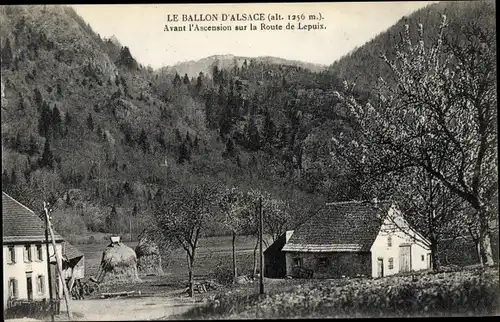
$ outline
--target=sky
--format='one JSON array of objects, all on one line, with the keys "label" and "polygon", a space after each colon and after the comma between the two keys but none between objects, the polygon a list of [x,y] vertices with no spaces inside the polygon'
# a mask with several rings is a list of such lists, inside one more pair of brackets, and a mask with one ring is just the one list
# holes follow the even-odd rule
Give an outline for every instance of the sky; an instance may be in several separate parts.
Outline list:
[{"label": "sky", "polygon": [[[179,62],[199,59],[213,55],[231,54],[245,57],[272,56],[328,65],[368,41],[394,24],[404,16],[432,3],[428,1],[409,1],[405,2],[361,2],[309,3],[225,4],[177,4],[71,5],[83,19],[102,37],[109,38],[114,35],[123,46],[128,46],[133,56],[141,64],[155,68],[172,65]],[[164,31],[165,25],[181,27],[188,24],[209,25],[230,25],[234,30],[236,25],[247,25],[251,22],[221,22],[222,14],[238,14],[247,14],[263,13],[266,18],[266,25],[275,25],[276,21],[268,21],[269,15],[280,14],[283,19],[278,23],[286,27],[288,15],[298,14],[322,16],[322,21],[302,21],[301,24],[321,24],[326,28],[321,30],[296,30],[268,31],[260,30],[262,22],[252,22],[259,27],[257,31],[227,31],[223,32],[211,31]],[[214,13],[218,16],[219,22],[182,22],[182,14],[203,15]],[[178,22],[169,22],[167,18],[173,19],[174,14],[178,14]]]}]

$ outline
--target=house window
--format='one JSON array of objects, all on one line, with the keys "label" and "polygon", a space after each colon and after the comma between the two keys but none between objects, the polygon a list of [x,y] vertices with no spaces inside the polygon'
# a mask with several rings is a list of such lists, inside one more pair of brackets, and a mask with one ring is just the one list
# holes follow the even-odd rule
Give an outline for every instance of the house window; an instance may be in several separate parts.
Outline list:
[{"label": "house window", "polygon": [[24,261],[26,262],[30,262],[32,261],[31,246],[32,245],[25,245],[24,254]]},{"label": "house window", "polygon": [[45,293],[44,286],[44,276],[42,275],[38,275],[37,278],[37,290],[39,294],[43,294]]},{"label": "house window", "polygon": [[388,269],[393,269],[394,267],[394,257],[393,259],[392,257],[388,259]]},{"label": "house window", "polygon": [[293,261],[293,266],[297,266],[301,267],[302,265],[302,258],[294,258]]},{"label": "house window", "polygon": [[322,257],[318,259],[318,268],[326,268],[328,265],[328,258],[324,257]]},{"label": "house window", "polygon": [[425,255],[421,255],[421,261],[425,261]]},{"label": "house window", "polygon": [[15,278],[11,278],[9,281],[9,298],[17,298],[18,296],[18,288],[17,281]]},{"label": "house window", "polygon": [[392,237],[390,234],[387,239],[387,247],[392,247]]},{"label": "house window", "polygon": [[15,246],[9,246],[8,249],[8,263],[14,263],[16,262],[15,253]]},{"label": "house window", "polygon": [[37,259],[39,261],[43,261],[43,250],[42,245],[36,245]]}]

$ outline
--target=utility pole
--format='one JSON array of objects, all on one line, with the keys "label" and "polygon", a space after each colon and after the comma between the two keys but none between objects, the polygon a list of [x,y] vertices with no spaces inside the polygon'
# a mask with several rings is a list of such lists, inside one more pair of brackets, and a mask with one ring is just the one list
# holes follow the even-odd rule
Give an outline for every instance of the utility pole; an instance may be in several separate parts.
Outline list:
[{"label": "utility pole", "polygon": [[263,216],[262,201],[262,197],[260,197],[259,200],[259,246],[260,268],[260,272],[259,276],[260,280],[259,283],[260,294],[264,294],[264,288],[263,279],[264,271],[263,250]]},{"label": "utility pole", "polygon": [[71,318],[70,303],[69,305],[70,299],[68,289],[66,283],[64,279],[62,267],[62,263],[61,259],[58,255],[57,248],[53,231],[51,225],[49,216],[48,203],[44,203],[44,208],[48,225],[47,224],[48,228],[51,238],[51,240],[54,252],[54,255],[56,259],[59,276],[60,282],[62,283],[63,289],[63,294],[65,298],[66,309],[67,311],[68,316],[68,320],[71,320]]},{"label": "utility pole", "polygon": [[46,253],[48,281],[49,299],[50,300],[51,320],[53,322],[54,320],[54,312],[55,314],[54,303],[52,285],[52,280],[50,262],[49,241],[48,235],[49,233],[48,222],[48,218],[49,217],[45,216],[45,233]]}]

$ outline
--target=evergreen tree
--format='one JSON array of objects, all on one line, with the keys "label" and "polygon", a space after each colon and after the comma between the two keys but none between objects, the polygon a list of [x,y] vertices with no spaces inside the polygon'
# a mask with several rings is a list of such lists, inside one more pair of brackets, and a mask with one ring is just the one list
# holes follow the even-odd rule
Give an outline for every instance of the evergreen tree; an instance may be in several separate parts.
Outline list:
[{"label": "evergreen tree", "polygon": [[20,132],[17,132],[15,138],[11,141],[12,143],[12,148],[17,151],[21,150],[21,136]]},{"label": "evergreen tree", "polygon": [[173,81],[174,86],[176,87],[180,86],[181,83],[181,79],[179,75],[177,74],[179,73],[176,73]]},{"label": "evergreen tree", "polygon": [[201,90],[203,82],[203,72],[200,72],[197,78],[196,88],[196,92],[199,94]]},{"label": "evergreen tree", "polygon": [[90,112],[87,118],[87,126],[90,131],[93,131],[94,129],[94,124],[93,119],[91,114]]},{"label": "evergreen tree", "polygon": [[54,105],[54,107],[52,110],[52,119],[51,121],[53,129],[52,134],[53,132],[53,137],[55,138],[63,135],[62,124],[62,122],[60,112],[58,108]]},{"label": "evergreen tree", "polygon": [[163,150],[167,149],[166,148],[166,143],[164,137],[164,132],[161,128],[160,131],[158,135],[157,136],[157,141],[160,145]]},{"label": "evergreen tree", "polygon": [[276,133],[276,128],[271,118],[270,114],[266,109],[265,115],[263,129],[264,139],[264,143],[272,146],[274,144],[274,140]]},{"label": "evergreen tree", "polygon": [[50,142],[48,138],[46,138],[42,155],[39,161],[39,165],[42,169],[44,167],[53,168],[54,158],[52,152],[50,148]]},{"label": "evergreen tree", "polygon": [[6,169],[4,169],[2,175],[2,191],[6,191],[10,186],[10,178]]},{"label": "evergreen tree", "polygon": [[147,137],[146,133],[144,129],[142,129],[142,130],[139,137],[139,144],[142,149],[143,153],[147,153],[149,148],[148,138]]},{"label": "evergreen tree", "polygon": [[198,150],[199,146],[199,140],[197,135],[196,134],[195,139],[193,143],[193,148],[196,150]]},{"label": "evergreen tree", "polygon": [[13,57],[12,50],[10,42],[9,37],[6,37],[6,39],[5,44],[1,50],[2,67],[4,67],[9,68],[13,60]]},{"label": "evergreen tree", "polygon": [[178,142],[182,142],[182,140],[179,129],[177,127],[175,130],[175,135]]},{"label": "evergreen tree", "polygon": [[183,82],[185,85],[189,85],[190,84],[190,80],[187,74],[188,73],[186,73],[183,78]]},{"label": "evergreen tree", "polygon": [[138,65],[136,61],[132,56],[128,47],[124,45],[121,49],[119,58],[117,62],[118,64],[126,67],[132,70],[138,69]]},{"label": "evergreen tree", "polygon": [[136,217],[139,212],[139,207],[137,203],[134,203],[134,206],[132,212],[132,217]]},{"label": "evergreen tree", "polygon": [[67,111],[65,115],[64,125],[65,127],[65,136],[68,132],[69,128],[70,127],[72,122],[72,118],[69,111]]},{"label": "evergreen tree", "polygon": [[220,133],[223,137],[230,133],[233,122],[233,110],[235,109],[236,101],[233,84],[231,83],[230,85],[226,103],[223,107],[222,114],[221,112],[219,124],[220,129]]},{"label": "evergreen tree", "polygon": [[56,86],[56,91],[58,96],[61,97],[62,95],[62,88],[60,83],[59,82]]},{"label": "evergreen tree", "polygon": [[187,146],[192,148],[193,146],[193,144],[190,136],[188,131],[187,130],[185,139]]},{"label": "evergreen tree", "polygon": [[30,135],[28,146],[28,151],[27,151],[29,156],[33,156],[34,154],[38,153],[38,147],[33,135]]},{"label": "evergreen tree", "polygon": [[52,126],[52,113],[48,105],[44,100],[41,105],[39,122],[38,125],[39,132],[40,136],[46,137],[46,138],[51,134]]},{"label": "evergreen tree", "polygon": [[115,233],[113,234],[119,233],[119,217],[115,205],[113,205],[111,210],[105,221],[106,225],[106,229],[108,232]]},{"label": "evergreen tree", "polygon": [[187,148],[186,143],[184,140],[179,146],[179,152],[178,163],[183,164],[184,162],[188,160],[188,146]]},{"label": "evergreen tree", "polygon": [[9,185],[10,183],[10,187],[12,187],[16,185],[17,183],[17,177],[16,172],[14,167],[11,172],[10,180]]},{"label": "evergreen tree", "polygon": [[252,151],[256,151],[260,148],[261,144],[260,136],[259,131],[255,122],[255,118],[252,116],[249,121],[248,123],[247,130],[247,148],[251,150]]},{"label": "evergreen tree", "polygon": [[34,97],[35,103],[39,110],[43,107],[43,98],[41,93],[39,89],[37,88],[35,88],[34,93]]},{"label": "evergreen tree", "polygon": [[226,143],[226,149],[225,153],[226,157],[230,157],[228,158],[234,157],[236,151],[235,150],[235,146],[233,140],[230,138],[229,137]]},{"label": "evergreen tree", "polygon": [[212,67],[212,78],[215,86],[220,85],[219,70],[218,66],[215,63]]}]

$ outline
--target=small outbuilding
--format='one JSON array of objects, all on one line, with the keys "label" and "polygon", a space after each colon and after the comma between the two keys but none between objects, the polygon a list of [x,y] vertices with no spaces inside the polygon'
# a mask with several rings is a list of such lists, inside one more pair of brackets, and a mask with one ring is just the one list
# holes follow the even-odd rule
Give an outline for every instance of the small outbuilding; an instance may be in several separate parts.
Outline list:
[{"label": "small outbuilding", "polygon": [[74,283],[84,279],[84,254],[77,248],[65,240],[62,245],[62,262],[63,274],[65,279],[68,284],[68,288],[71,289]]}]

